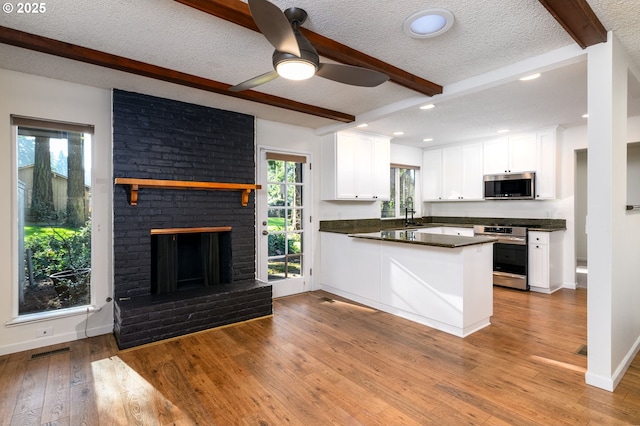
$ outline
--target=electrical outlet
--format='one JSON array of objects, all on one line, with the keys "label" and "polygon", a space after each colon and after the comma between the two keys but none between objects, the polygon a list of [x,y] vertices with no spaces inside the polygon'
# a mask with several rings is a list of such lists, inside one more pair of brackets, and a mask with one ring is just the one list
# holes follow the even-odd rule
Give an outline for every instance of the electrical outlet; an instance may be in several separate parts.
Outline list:
[{"label": "electrical outlet", "polygon": [[46,328],[37,329],[36,332],[36,336],[37,338],[49,336],[54,334],[54,328],[52,327],[48,327]]}]

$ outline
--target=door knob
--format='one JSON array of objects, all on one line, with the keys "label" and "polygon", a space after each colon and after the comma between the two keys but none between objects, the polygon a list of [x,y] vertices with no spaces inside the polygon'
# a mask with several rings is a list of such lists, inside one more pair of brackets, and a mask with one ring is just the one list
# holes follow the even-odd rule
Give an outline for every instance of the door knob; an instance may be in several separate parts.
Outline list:
[{"label": "door knob", "polygon": [[268,235],[269,234],[267,230],[263,230],[262,233],[262,235]]}]

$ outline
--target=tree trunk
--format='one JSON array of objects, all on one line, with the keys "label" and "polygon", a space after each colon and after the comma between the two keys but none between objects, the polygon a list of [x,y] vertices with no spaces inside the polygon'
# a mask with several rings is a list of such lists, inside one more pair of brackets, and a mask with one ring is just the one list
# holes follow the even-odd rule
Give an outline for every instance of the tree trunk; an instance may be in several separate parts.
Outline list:
[{"label": "tree trunk", "polygon": [[33,184],[33,190],[31,208],[31,216],[34,221],[50,221],[55,219],[55,211],[53,199],[53,194],[49,137],[35,136],[35,150]]},{"label": "tree trunk", "polygon": [[85,221],[84,174],[83,149],[82,133],[68,132],[68,158],[67,201],[67,225],[71,227],[78,228],[84,225]]}]

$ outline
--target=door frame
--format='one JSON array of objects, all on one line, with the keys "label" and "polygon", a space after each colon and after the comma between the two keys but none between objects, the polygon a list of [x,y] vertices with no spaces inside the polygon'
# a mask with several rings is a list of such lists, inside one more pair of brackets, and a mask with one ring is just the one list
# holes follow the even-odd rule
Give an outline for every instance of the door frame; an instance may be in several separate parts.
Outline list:
[{"label": "door frame", "polygon": [[312,161],[312,153],[308,151],[289,149],[281,147],[267,146],[258,146],[256,152],[256,182],[262,186],[262,190],[256,191],[256,230],[255,234],[256,242],[256,278],[263,282],[268,282],[267,265],[268,252],[267,243],[268,235],[261,233],[267,228],[261,224],[267,220],[267,180],[266,153],[270,152],[302,156],[306,157],[307,161],[303,170],[303,205],[304,211],[303,252],[303,272],[300,279],[288,279],[277,281],[272,281],[273,287],[273,298],[277,298],[313,290],[313,278],[311,274],[313,266],[313,233],[312,227],[313,187],[311,167]]}]

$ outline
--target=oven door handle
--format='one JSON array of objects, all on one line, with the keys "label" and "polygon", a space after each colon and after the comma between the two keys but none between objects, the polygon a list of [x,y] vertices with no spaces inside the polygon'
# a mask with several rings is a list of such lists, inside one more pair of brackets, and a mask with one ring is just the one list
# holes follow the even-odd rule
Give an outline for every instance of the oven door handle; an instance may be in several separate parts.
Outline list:
[{"label": "oven door handle", "polygon": [[495,242],[498,243],[506,244],[519,245],[525,245],[527,244],[526,239],[514,237],[513,238],[505,237],[497,237],[498,241]]},{"label": "oven door handle", "polygon": [[493,275],[495,275],[510,278],[522,279],[526,277],[525,275],[516,274],[503,272],[495,271],[494,270]]}]

